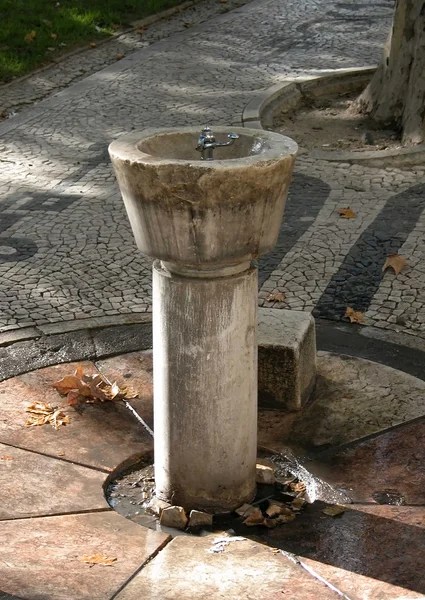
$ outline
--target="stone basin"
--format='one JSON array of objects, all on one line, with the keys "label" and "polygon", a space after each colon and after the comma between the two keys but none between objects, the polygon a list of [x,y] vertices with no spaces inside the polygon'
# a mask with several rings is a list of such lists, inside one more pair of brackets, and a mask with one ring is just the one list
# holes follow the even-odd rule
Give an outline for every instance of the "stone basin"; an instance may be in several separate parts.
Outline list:
[{"label": "stone basin", "polygon": [[225,141],[231,131],[240,136],[231,146],[214,149],[214,161],[202,161],[196,148],[200,130],[199,128],[150,129],[125,135],[110,145],[109,151],[137,245],[142,252],[165,262],[197,270],[212,270],[248,262],[271,250],[277,239],[297,150],[297,144],[289,138],[272,132],[243,128],[215,127],[214,132],[218,141]]}]

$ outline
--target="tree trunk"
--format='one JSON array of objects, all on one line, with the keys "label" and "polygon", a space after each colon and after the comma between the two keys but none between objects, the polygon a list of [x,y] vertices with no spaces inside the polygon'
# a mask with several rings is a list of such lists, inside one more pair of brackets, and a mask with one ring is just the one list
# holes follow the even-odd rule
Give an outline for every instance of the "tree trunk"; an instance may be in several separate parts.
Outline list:
[{"label": "tree trunk", "polygon": [[395,10],[392,27],[384,50],[382,59],[375,74],[367,87],[357,100],[356,106],[361,113],[369,114],[376,122],[385,125],[394,125],[402,132],[402,143],[407,144],[417,144],[425,141],[425,0],[396,0]]}]

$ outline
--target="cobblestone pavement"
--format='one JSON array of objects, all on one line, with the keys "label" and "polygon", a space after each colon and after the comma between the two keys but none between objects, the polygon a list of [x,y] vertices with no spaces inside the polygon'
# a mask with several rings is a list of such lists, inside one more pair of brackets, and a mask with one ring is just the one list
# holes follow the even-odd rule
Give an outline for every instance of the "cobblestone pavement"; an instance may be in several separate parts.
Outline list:
[{"label": "cobblestone pavement", "polygon": [[194,4],[177,12],[170,17],[162,19],[145,27],[123,33],[109,40],[105,43],[98,43],[97,48],[89,48],[88,43],[86,50],[73,56],[58,58],[60,64],[53,64],[46,70],[40,71],[6,86],[1,87],[0,108],[0,116],[14,115],[30,105],[56,93],[117,61],[117,57],[122,57],[166,38],[177,32],[183,31],[214,17],[250,2],[250,0],[229,0],[224,5],[217,0],[193,0]]},{"label": "cobblestone pavement", "polygon": [[[151,310],[150,260],[137,253],[107,156],[107,144],[123,132],[148,126],[240,124],[242,110],[258,90],[265,89],[289,75],[317,74],[324,70],[367,65],[377,61],[391,21],[393,0],[381,0],[375,3],[329,0],[255,0],[242,7],[148,46],[0,125],[2,158],[0,178],[0,330],[107,315],[142,313]],[[425,279],[423,229],[425,172],[423,168],[385,170],[316,161],[300,155],[277,250],[260,261],[260,303],[266,306],[268,293],[278,290],[285,292],[285,301],[274,306],[303,310],[315,310],[315,314],[340,320],[347,305],[366,313],[366,323],[425,337]],[[399,251],[410,265],[399,275],[381,272],[387,254]],[[341,219],[335,209],[349,205],[357,214],[356,220]]]}]

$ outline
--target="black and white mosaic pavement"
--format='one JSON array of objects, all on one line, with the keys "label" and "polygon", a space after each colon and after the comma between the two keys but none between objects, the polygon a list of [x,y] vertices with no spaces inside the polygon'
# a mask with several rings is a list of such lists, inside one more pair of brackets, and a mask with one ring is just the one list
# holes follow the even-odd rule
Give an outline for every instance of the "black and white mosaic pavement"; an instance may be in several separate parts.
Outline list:
[{"label": "black and white mosaic pavement", "polygon": [[[370,2],[325,0],[254,0],[244,6],[146,47],[10,120],[0,125],[0,332],[21,327],[110,315],[142,313],[151,310],[151,261],[136,250],[107,156],[108,143],[126,131],[152,126],[239,124],[243,108],[259,90],[269,87],[288,75],[303,76],[333,69],[362,66],[377,62],[391,21],[393,0]],[[260,260],[260,304],[309,311],[326,318],[341,319],[347,305],[366,313],[366,324],[425,336],[424,198],[425,176],[424,168],[384,170],[315,160],[299,157],[276,250]],[[398,252],[408,260],[408,267],[397,276],[381,270],[388,252]],[[358,214],[356,220],[341,219],[336,209],[349,206]],[[286,300],[276,305],[265,300],[274,291],[283,291]]]}]

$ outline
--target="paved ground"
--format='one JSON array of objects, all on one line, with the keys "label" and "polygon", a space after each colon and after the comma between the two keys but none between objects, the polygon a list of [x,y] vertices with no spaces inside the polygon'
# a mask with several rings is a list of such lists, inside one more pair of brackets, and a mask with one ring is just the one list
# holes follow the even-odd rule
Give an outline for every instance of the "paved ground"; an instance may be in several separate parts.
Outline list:
[{"label": "paved ground", "polygon": [[[372,3],[318,0],[255,0],[242,7],[150,45],[0,125],[2,168],[0,175],[0,331],[103,316],[132,316],[151,310],[150,260],[136,251],[107,156],[107,144],[123,132],[153,125],[239,124],[243,108],[258,90],[265,89],[288,75],[316,74],[326,69],[367,65],[377,61],[391,20],[393,0]],[[423,264],[423,201],[424,170],[382,170],[315,161],[300,155],[277,251],[261,261],[260,303],[265,304],[270,291],[283,290],[286,302],[275,306],[315,311],[316,315],[340,320],[347,304],[366,313],[366,324],[425,337],[425,272]],[[409,266],[398,276],[380,273],[387,253],[397,251],[407,258]],[[357,212],[357,220],[341,220],[334,209],[349,205]],[[61,71],[55,66],[52,82]],[[42,75],[49,84],[49,70]]]},{"label": "paved ground", "polygon": [[[33,104],[60,91],[117,61],[117,57],[122,57],[162,40],[176,33],[187,29],[245,4],[251,0],[228,0],[224,5],[218,1],[198,0],[187,0],[184,5],[188,8],[176,8],[177,12],[171,16],[157,21],[149,25],[145,25],[140,22],[129,31],[122,32],[118,31],[114,38],[105,43],[98,43],[97,48],[86,48],[84,52],[79,52],[72,56],[57,58],[58,63],[50,65],[47,69],[20,79],[7,86],[2,87],[2,94],[0,100],[0,117],[18,113]],[[142,22],[150,22],[152,16]]]},{"label": "paved ground", "polygon": [[[425,410],[423,404],[425,382],[394,369],[359,359],[320,352],[318,358],[318,385],[312,402],[298,414],[259,410],[259,445],[281,451],[295,442],[298,454],[309,451],[298,474],[306,486],[310,503],[293,521],[275,529],[249,528],[234,520],[237,536],[216,554],[214,540],[227,532],[201,537],[185,536],[172,539],[151,520],[136,514],[129,521],[111,509],[105,501],[102,485],[117,465],[132,456],[152,451],[152,438],[121,403],[91,404],[76,408],[67,406],[67,400],[53,389],[52,383],[75,370],[76,364],[59,365],[28,373],[0,383],[2,414],[0,421],[0,469],[7,486],[0,508],[0,600],[139,600],[196,600],[207,596],[213,600],[265,599],[318,600],[417,600],[425,597],[423,556],[425,518],[424,473]],[[152,353],[138,352],[82,365],[86,374],[100,372],[121,385],[131,385],[140,395],[130,403],[152,428]],[[62,408],[70,417],[70,423],[56,431],[49,426],[25,428],[27,403],[47,402]],[[337,518],[322,513],[335,494],[334,488],[344,493],[346,512]],[[117,559],[113,566],[87,565],[83,557],[100,554]]]}]

